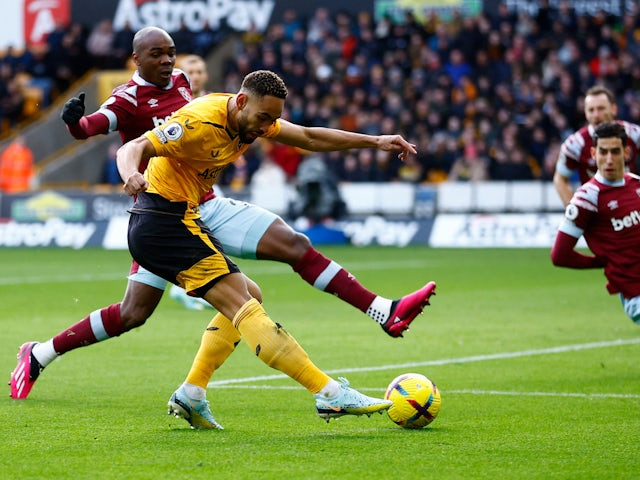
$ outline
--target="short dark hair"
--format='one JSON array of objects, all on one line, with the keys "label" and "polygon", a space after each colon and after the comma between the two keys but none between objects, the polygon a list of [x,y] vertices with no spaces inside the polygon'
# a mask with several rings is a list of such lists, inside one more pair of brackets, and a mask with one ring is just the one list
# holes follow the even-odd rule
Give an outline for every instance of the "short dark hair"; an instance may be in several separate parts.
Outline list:
[{"label": "short dark hair", "polygon": [[599,138],[609,138],[616,137],[621,139],[623,146],[626,146],[627,140],[627,135],[625,129],[623,125],[617,122],[603,122],[596,127],[594,133],[594,144],[597,145]]},{"label": "short dark hair", "polygon": [[241,86],[241,89],[259,97],[270,96],[282,99],[286,99],[288,92],[284,81],[274,72],[267,70],[258,70],[248,74],[244,79]]}]

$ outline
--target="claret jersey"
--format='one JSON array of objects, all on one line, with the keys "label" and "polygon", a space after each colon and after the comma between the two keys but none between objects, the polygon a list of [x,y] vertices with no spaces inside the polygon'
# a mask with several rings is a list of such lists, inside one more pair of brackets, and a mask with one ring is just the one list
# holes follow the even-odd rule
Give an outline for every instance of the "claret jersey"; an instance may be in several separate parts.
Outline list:
[{"label": "claret jersey", "polygon": [[[144,134],[154,146],[158,156],[152,158],[145,173],[149,185],[147,192],[156,193],[171,201],[188,202],[190,207],[196,207],[200,202],[200,197],[210,191],[224,167],[236,160],[249,148],[249,144],[242,144],[238,135],[232,135],[227,127],[228,101],[234,94],[218,94],[214,93],[200,97],[178,111],[165,123]],[[280,123],[277,119],[262,137],[269,138],[276,136],[280,131]]]},{"label": "claret jersey", "polygon": [[[169,86],[163,88],[145,81],[136,71],[129,82],[115,88],[110,96],[101,106],[98,111],[108,118],[109,124],[109,132],[119,131],[123,144],[134,139],[166,122],[172,114],[191,101],[192,97],[189,81],[185,73],[175,68]],[[142,172],[146,166],[146,161],[139,167]]]},{"label": "claret jersey", "polygon": [[[590,150],[594,143],[593,137],[595,128],[591,124],[583,127],[568,137],[562,144],[559,158],[556,167],[559,173],[566,177],[570,177],[574,171],[578,172],[580,184],[584,184],[594,176],[597,170],[596,160],[592,158]],[[640,126],[624,121],[619,121],[625,128],[627,136],[627,144],[630,148],[630,154],[626,161],[627,169],[631,172],[636,172],[635,160],[640,150]]]},{"label": "claret jersey", "polygon": [[564,221],[559,230],[578,239],[582,234],[591,251],[598,257],[605,260],[604,273],[608,280],[607,287],[610,293],[622,293],[625,298],[640,296],[640,177],[627,173],[622,180],[614,183],[607,182],[598,172],[595,177],[577,189],[570,203],[566,209]]}]

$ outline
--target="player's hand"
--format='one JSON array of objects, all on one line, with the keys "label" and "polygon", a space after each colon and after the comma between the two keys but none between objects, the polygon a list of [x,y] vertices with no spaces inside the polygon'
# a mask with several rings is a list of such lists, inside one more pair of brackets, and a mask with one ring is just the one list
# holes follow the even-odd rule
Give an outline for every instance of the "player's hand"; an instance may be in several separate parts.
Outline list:
[{"label": "player's hand", "polygon": [[383,135],[379,137],[380,139],[379,148],[385,151],[400,150],[402,151],[398,156],[401,160],[405,160],[408,154],[416,154],[417,152],[415,144],[410,143],[404,139],[401,135]]},{"label": "player's hand", "polygon": [[62,109],[61,115],[61,119],[68,125],[74,125],[78,123],[83,116],[85,111],[85,106],[84,101],[85,97],[85,93],[81,92],[78,97],[74,97],[68,100],[64,105]]},{"label": "player's hand", "polygon": [[128,195],[132,196],[145,191],[148,187],[148,182],[140,172],[135,172],[126,179],[124,186],[124,190]]}]

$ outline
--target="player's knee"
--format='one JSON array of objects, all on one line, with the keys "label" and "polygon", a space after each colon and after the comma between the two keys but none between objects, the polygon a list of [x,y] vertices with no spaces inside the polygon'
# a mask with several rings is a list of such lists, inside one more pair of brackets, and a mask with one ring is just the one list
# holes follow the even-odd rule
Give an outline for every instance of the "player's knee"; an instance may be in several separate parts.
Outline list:
[{"label": "player's knee", "polygon": [[122,324],[126,332],[127,331],[143,325],[153,312],[155,306],[151,307],[147,304],[136,302],[123,302],[121,305],[121,310],[120,312]]},{"label": "player's knee", "polygon": [[299,232],[294,232],[294,238],[292,239],[291,254],[291,260],[290,262],[292,265],[298,262],[312,246],[310,239],[305,235]]},{"label": "player's knee", "polygon": [[246,276],[246,280],[248,288],[250,295],[261,303],[262,303],[263,298],[262,297],[262,293],[260,287],[253,281],[247,277]]},{"label": "player's knee", "polygon": [[295,243],[295,248],[303,253],[307,251],[312,245],[310,240],[306,235],[299,232],[295,232],[295,237],[294,241]]}]

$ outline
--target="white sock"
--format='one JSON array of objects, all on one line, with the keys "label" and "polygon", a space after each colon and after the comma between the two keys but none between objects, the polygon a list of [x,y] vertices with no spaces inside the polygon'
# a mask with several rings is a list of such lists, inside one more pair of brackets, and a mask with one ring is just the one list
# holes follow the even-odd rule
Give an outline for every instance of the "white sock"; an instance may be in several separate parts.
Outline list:
[{"label": "white sock", "polygon": [[58,357],[58,355],[54,349],[53,344],[53,338],[45,342],[36,344],[32,349],[32,353],[36,359],[40,364],[44,368],[45,367]]},{"label": "white sock", "polygon": [[340,383],[333,379],[332,379],[315,395],[325,398],[332,398],[338,395],[340,387]]},{"label": "white sock", "polygon": [[194,400],[204,400],[206,397],[206,391],[204,388],[185,382],[184,381],[182,387],[187,395]]},{"label": "white sock", "polygon": [[376,297],[368,308],[366,314],[378,323],[381,324],[385,323],[389,318],[393,301],[379,296]]}]

